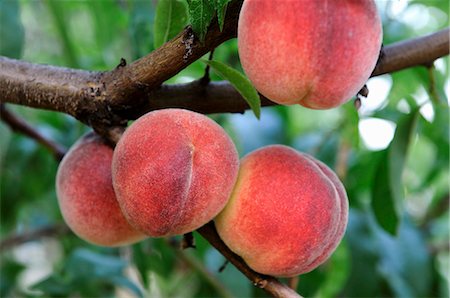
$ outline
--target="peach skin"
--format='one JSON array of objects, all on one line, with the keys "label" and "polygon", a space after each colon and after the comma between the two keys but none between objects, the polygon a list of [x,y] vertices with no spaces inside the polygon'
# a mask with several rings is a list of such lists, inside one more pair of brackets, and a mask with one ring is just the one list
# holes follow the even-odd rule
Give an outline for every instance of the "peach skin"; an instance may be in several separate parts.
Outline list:
[{"label": "peach skin", "polygon": [[338,0],[328,1],[306,0],[286,0],[282,1],[266,0],[245,0],[241,9],[238,24],[238,44],[240,61],[246,74],[258,91],[274,102],[286,105],[298,104],[313,109],[328,109],[341,105],[357,94],[366,82],[375,67],[380,51],[382,39],[382,28],[380,18],[373,0]]},{"label": "peach skin", "polygon": [[228,247],[243,258],[250,267],[259,273],[283,277],[295,276],[311,271],[326,260],[330,256],[342,239],[346,228],[348,213],[348,203],[345,190],[336,175],[325,165],[312,157],[280,144],[261,148],[249,154],[242,159],[237,183],[228,204],[215,220],[218,233]]},{"label": "peach skin", "polygon": [[216,123],[204,115],[181,109],[166,109],[148,113],[133,123],[126,131],[115,148],[113,160],[113,184],[121,207],[130,223],[139,230],[153,237],[171,236],[193,231],[214,218],[222,209],[228,200],[236,180],[239,163],[237,152],[234,144],[224,130]]},{"label": "peach skin", "polygon": [[145,238],[144,234],[132,228],[123,215],[118,203],[113,189],[111,175],[111,165],[113,153],[113,149],[106,145],[101,138],[93,133],[89,133],[72,146],[61,162],[59,166],[56,178],[56,189],[59,205],[64,219],[73,232],[83,239],[94,244],[105,246],[116,246],[134,243]]}]

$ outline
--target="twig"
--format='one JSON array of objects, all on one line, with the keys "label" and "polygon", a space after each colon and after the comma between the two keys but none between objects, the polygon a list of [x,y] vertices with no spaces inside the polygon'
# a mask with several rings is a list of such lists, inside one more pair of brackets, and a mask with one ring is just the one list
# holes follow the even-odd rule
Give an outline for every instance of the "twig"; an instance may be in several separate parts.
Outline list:
[{"label": "twig", "polygon": [[261,288],[274,297],[294,298],[293,297],[299,298],[301,296],[286,285],[283,284],[273,277],[260,274],[254,271],[237,255],[228,248],[218,235],[213,222],[211,222],[196,230],[200,234],[240,271],[249,279],[252,281],[255,286]]},{"label": "twig", "polygon": [[43,237],[57,237],[71,233],[71,232],[67,225],[63,224],[59,224],[36,229],[19,234],[14,234],[7,237],[0,241],[0,251],[3,251],[30,241],[38,240]]},{"label": "twig", "polygon": [[288,279],[288,286],[295,291],[296,291],[297,287],[298,287],[299,281],[300,280],[299,276],[294,276],[296,277],[292,277]]},{"label": "twig", "polygon": [[337,152],[336,163],[335,170],[336,168],[336,173],[340,179],[341,181],[345,181],[346,175],[347,177],[348,163],[348,159],[350,154],[351,146],[350,142],[345,138],[342,138],[340,144],[339,148]]},{"label": "twig", "polygon": [[446,193],[445,195],[440,198],[437,204],[433,204],[429,206],[427,211],[424,216],[421,222],[421,226],[424,227],[428,226],[432,220],[439,217],[445,213],[447,213],[449,209],[450,205],[450,194]]},{"label": "twig", "polygon": [[6,108],[4,104],[0,104],[0,114],[2,121],[6,123],[13,131],[18,132],[31,138],[35,140],[42,145],[52,152],[55,158],[59,161],[62,159],[66,152],[66,149],[61,145],[52,140],[49,139],[42,135],[34,128],[29,124],[19,117],[11,112]]},{"label": "twig", "polygon": [[226,268],[226,267],[229,263],[229,261],[230,260],[226,259],[225,260],[221,266],[219,267],[218,271],[219,273],[223,272]]},{"label": "twig", "polygon": [[[210,83],[210,65],[208,64],[205,69],[205,71],[204,76],[200,79],[200,83],[204,85],[208,85],[206,84]],[[210,62],[213,58],[214,53],[214,49],[212,51],[211,49],[208,59]]]},{"label": "twig", "polygon": [[184,249],[191,248],[196,248],[195,241],[194,237],[192,232],[184,234],[182,240],[180,244],[180,248],[184,250]]},{"label": "twig", "polygon": [[434,244],[430,244],[428,247],[430,254],[435,255],[436,255],[442,252],[448,252],[450,249],[450,243],[447,241],[442,241]]},{"label": "twig", "polygon": [[427,66],[428,75],[429,79],[429,87],[428,91],[432,100],[435,103],[433,104],[437,104],[440,102],[438,93],[436,89],[435,75],[434,70],[435,68],[433,63],[431,63],[431,64]]},{"label": "twig", "polygon": [[450,28],[446,28],[440,31],[424,36],[399,42],[383,47],[383,54],[380,58],[371,76],[376,76],[397,71],[407,68],[420,65],[425,65],[443,56],[449,55],[449,38]]}]

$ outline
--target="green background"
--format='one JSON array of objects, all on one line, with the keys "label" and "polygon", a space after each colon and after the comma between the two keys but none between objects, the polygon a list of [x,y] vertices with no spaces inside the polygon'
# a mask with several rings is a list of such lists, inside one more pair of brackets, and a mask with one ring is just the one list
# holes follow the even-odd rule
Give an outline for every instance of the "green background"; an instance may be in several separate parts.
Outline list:
[{"label": "green background", "polygon": [[[303,296],[332,297],[448,297],[449,275],[449,149],[448,58],[437,60],[434,68],[416,67],[369,80],[369,97],[363,100],[360,111],[356,112],[352,101],[339,108],[326,111],[312,111],[299,106],[262,108],[260,121],[249,111],[242,115],[220,114],[209,115],[224,127],[236,143],[240,156],[264,145],[280,143],[314,155],[339,173],[347,190],[351,207],[348,228],[344,239],[329,261],[312,272],[300,277],[298,290]],[[264,292],[256,288],[231,265],[218,273],[225,259],[195,232],[197,249],[176,250],[176,239],[149,239],[130,247],[110,249],[90,245],[70,233],[60,233],[1,250],[0,297],[129,297],[194,297],[265,296]],[[58,1],[0,0],[0,54],[33,62],[93,70],[106,70],[114,68],[122,58],[132,61],[147,54],[175,34],[189,22],[187,4],[181,1],[163,0],[163,6],[155,1]],[[1,239],[43,228],[59,226],[63,221],[56,202],[54,179],[58,164],[47,150],[28,138],[13,132],[2,121],[0,125]],[[448,25],[448,1],[376,1],[383,20],[385,45],[434,32]],[[24,118],[42,134],[69,148],[88,128],[66,115],[23,107],[7,105],[10,110]],[[240,70],[236,39],[224,43],[214,51],[214,59]],[[205,63],[197,61],[168,82],[187,82],[204,76]],[[172,5],[172,22],[166,23],[168,5]],[[212,79],[220,79],[213,72]]]}]

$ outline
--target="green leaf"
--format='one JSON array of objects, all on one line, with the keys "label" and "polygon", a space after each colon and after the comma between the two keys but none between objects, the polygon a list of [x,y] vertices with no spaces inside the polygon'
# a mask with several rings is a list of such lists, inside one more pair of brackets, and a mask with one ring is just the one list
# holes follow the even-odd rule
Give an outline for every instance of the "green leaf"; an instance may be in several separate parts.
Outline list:
[{"label": "green leaf", "polygon": [[215,11],[214,0],[188,0],[190,22],[192,26],[193,31],[198,35],[200,41],[203,42],[208,28],[214,15]]},{"label": "green leaf", "polygon": [[388,152],[386,149],[379,160],[379,164],[376,170],[372,186],[372,209],[378,222],[383,229],[392,234],[396,233],[399,221],[399,215],[400,211],[396,204],[396,202],[393,196],[390,182],[390,178],[388,162]]},{"label": "green leaf", "polygon": [[20,18],[20,6],[19,1],[0,0],[0,55],[7,56],[13,58],[20,58],[22,54],[22,50],[24,41],[24,30],[23,25]]},{"label": "green leaf", "polygon": [[154,47],[157,48],[175,36],[187,25],[188,15],[188,8],[184,0],[159,0],[156,9],[156,13],[154,25]]},{"label": "green leaf", "polygon": [[402,180],[402,175],[406,160],[409,145],[411,144],[412,137],[416,130],[417,122],[420,114],[418,107],[409,114],[399,120],[394,137],[389,147],[389,171],[393,194],[395,199],[398,201],[403,201],[404,195]]},{"label": "green leaf", "polygon": [[372,185],[372,207],[376,218],[381,227],[391,234],[396,234],[398,228],[399,218],[402,211],[402,207],[404,198],[404,189],[402,181],[402,175],[405,165],[408,148],[411,143],[412,138],[415,131],[419,114],[419,109],[415,108],[410,114],[406,115],[399,120],[394,137],[389,147],[383,154],[375,173],[374,181]]},{"label": "green leaf", "polygon": [[228,3],[232,0],[215,0],[214,2],[215,8],[217,12],[218,21],[220,30],[222,31],[227,7]]},{"label": "green leaf", "polygon": [[354,148],[358,148],[360,140],[358,127],[359,123],[359,115],[357,110],[351,101],[343,106],[344,110],[344,113],[346,121],[343,123],[343,127],[341,131],[342,139],[346,141],[347,143],[352,145]]},{"label": "green leaf", "polygon": [[221,62],[212,60],[201,60],[207,64],[222,78],[229,81],[234,87],[243,97],[249,105],[252,110],[257,118],[260,119],[260,106],[261,106],[259,94],[258,93],[251,83],[243,74],[227,65]]}]

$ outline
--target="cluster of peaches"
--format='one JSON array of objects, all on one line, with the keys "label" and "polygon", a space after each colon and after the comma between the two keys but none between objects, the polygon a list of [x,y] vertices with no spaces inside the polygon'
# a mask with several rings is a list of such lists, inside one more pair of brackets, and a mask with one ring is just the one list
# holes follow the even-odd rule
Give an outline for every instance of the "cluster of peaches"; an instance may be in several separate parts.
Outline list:
[{"label": "cluster of peaches", "polygon": [[[196,230],[213,219],[219,235],[228,247],[243,258],[250,267],[260,273],[285,277],[309,272],[325,261],[336,248],[344,234],[348,217],[348,202],[345,190],[335,173],[324,164],[311,156],[282,145],[267,146],[250,153],[240,160],[233,142],[220,126],[204,115],[181,109],[166,109],[148,113],[137,120],[127,129],[114,149],[105,144],[101,138],[92,133],[85,136],[72,147],[60,164],[56,180],[57,195],[62,214],[69,227],[80,237],[94,244],[112,246],[131,244],[148,237],[165,237],[184,234]],[[339,105],[355,94],[369,76],[378,56],[381,34],[380,23],[373,0],[349,1],[329,1],[325,10],[322,1],[293,1],[245,0],[240,15],[238,31],[239,53],[244,70],[259,92],[282,105],[298,103],[311,108],[329,108]]]}]

